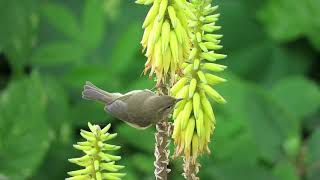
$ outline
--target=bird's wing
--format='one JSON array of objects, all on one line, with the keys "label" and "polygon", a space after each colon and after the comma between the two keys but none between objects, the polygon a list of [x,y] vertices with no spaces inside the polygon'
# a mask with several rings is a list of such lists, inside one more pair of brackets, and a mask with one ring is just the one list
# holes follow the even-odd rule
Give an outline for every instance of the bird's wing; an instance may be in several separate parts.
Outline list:
[{"label": "bird's wing", "polygon": [[117,118],[124,121],[128,121],[128,104],[120,100],[116,100],[111,103],[106,105],[104,109],[112,115]]},{"label": "bird's wing", "polygon": [[128,104],[123,101],[118,99],[111,103],[106,105],[105,107],[105,111],[109,112],[112,116],[125,122],[131,126],[135,128],[141,129],[145,129],[149,127],[150,127],[151,124],[144,120],[143,117],[136,117],[135,114],[129,113],[128,108]]}]

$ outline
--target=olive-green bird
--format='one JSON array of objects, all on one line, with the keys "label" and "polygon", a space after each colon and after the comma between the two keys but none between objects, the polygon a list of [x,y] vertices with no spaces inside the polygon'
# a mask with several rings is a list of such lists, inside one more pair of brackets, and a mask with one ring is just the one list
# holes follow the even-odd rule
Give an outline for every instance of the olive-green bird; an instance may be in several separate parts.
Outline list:
[{"label": "olive-green bird", "polygon": [[141,129],[145,129],[167,117],[172,110],[175,104],[182,99],[177,99],[171,96],[165,95],[159,95],[147,89],[141,90],[134,90],[129,92],[125,94],[117,93],[110,93],[103,90],[97,87],[90,82],[87,81],[85,85],[82,94],[82,98],[90,100],[95,100],[101,102],[105,104],[104,110],[109,113],[113,116],[127,123],[133,127]]}]

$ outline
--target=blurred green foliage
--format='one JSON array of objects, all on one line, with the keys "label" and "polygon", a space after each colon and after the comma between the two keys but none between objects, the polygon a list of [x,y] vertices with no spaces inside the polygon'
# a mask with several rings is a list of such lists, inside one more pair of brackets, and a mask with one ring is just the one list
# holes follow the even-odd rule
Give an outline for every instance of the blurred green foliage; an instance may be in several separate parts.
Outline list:
[{"label": "blurred green foliage", "polygon": [[[81,100],[81,90],[83,84],[87,79],[107,90],[125,92],[132,89],[152,88],[155,82],[141,75],[145,60],[141,52],[140,41],[142,33],[141,25],[147,11],[146,7],[135,5],[134,1],[116,0],[43,0],[0,0],[0,176],[0,180],[43,179],[63,179],[67,176],[66,172],[77,168],[66,161],[67,159],[79,155],[71,146],[79,139],[79,129],[86,128],[87,121],[104,125],[112,121],[113,127],[111,131],[119,134],[116,144],[122,145],[121,164],[126,165],[127,180],[153,179],[153,165],[154,127],[144,131],[136,130],[104,113],[102,105]],[[229,103],[223,106],[215,106],[218,125],[211,143],[212,154],[201,157],[201,168],[200,175],[201,179],[232,180],[313,180],[320,179],[320,61],[320,0],[215,0],[220,8],[224,50],[228,57],[224,64],[229,65],[228,72],[223,75],[230,81],[217,87]],[[171,164],[172,172],[169,179],[182,179],[181,159],[176,159]]]}]

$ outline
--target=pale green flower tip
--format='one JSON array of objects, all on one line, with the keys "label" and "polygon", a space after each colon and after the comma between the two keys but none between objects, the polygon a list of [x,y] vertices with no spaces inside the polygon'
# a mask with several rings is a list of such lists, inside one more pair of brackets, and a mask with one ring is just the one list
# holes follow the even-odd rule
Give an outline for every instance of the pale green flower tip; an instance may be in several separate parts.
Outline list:
[{"label": "pale green flower tip", "polygon": [[88,121],[88,126],[91,131],[92,132],[96,132],[96,128],[93,126],[95,125],[93,125],[89,122]]},{"label": "pale green flower tip", "polygon": [[111,149],[109,150],[115,151],[121,149],[121,146],[115,146]]},{"label": "pale green flower tip", "polygon": [[106,134],[110,128],[111,126],[110,122],[106,127],[104,127],[101,131],[102,134]]},{"label": "pale green flower tip", "polygon": [[121,165],[117,165],[117,169],[120,170],[125,168],[125,166]]},{"label": "pale green flower tip", "polygon": [[122,159],[121,156],[112,156],[112,160],[117,161]]},{"label": "pale green flower tip", "polygon": [[110,140],[115,138],[116,136],[117,138],[117,133],[113,133],[115,134],[110,134],[107,136],[107,140]]},{"label": "pale green flower tip", "polygon": [[77,159],[75,158],[71,158],[67,160],[72,163],[77,163]]},{"label": "pale green flower tip", "polygon": [[127,173],[118,173],[118,177],[123,177],[127,175]]},{"label": "pale green flower tip", "polygon": [[228,68],[228,66],[222,65],[219,66],[224,70]]},{"label": "pale green flower tip", "polygon": [[227,102],[228,101],[224,100],[220,103],[223,104],[227,104]]}]

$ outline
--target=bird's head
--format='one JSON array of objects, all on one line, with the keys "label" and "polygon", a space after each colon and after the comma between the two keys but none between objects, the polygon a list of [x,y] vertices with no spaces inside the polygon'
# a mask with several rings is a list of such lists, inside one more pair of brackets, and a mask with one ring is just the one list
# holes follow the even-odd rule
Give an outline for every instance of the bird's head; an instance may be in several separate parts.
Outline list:
[{"label": "bird's head", "polygon": [[177,99],[171,96],[166,95],[162,95],[157,98],[158,99],[157,102],[158,103],[157,106],[159,107],[159,111],[158,112],[164,115],[165,116],[166,116],[171,112],[175,105],[177,103],[183,99]]}]

